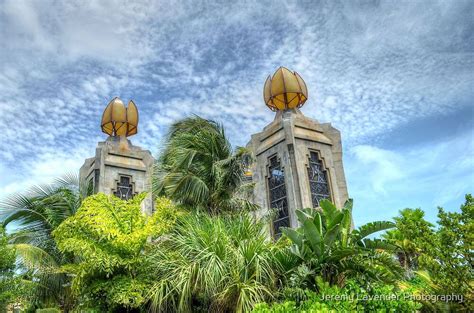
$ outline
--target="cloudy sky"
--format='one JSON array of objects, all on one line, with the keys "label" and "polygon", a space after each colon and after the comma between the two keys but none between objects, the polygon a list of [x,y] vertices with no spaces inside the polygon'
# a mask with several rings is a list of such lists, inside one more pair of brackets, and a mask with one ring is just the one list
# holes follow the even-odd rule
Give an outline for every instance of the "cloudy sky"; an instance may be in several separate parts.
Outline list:
[{"label": "cloudy sky", "polygon": [[0,5],[0,135],[0,198],[36,183],[46,182],[66,172],[77,171],[85,158],[93,155],[97,141],[106,139],[99,127],[101,113],[110,99],[117,95],[125,101],[132,99],[137,103],[141,116],[138,135],[132,138],[133,143],[156,152],[170,123],[185,116],[196,114],[223,122],[234,145],[245,145],[251,134],[260,130],[273,119],[273,113],[263,105],[262,92],[264,80],[280,65],[298,71],[307,83],[310,95],[302,113],[323,122],[329,122],[342,131],[345,167],[350,196],[355,199],[355,224],[373,220],[390,218],[404,207],[422,207],[433,222],[436,218],[436,207],[440,205],[451,210],[458,209],[466,192],[474,192],[474,1],[453,0],[449,1],[305,1],[301,2],[251,1],[97,1],[1,0]]}]

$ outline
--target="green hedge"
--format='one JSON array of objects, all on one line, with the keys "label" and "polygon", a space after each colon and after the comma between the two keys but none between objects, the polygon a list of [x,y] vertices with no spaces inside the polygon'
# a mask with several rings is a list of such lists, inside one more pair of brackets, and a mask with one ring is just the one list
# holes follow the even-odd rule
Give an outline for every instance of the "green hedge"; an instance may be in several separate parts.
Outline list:
[{"label": "green hedge", "polygon": [[422,304],[410,300],[409,298],[405,298],[405,294],[399,290],[394,286],[388,285],[374,285],[369,289],[361,288],[355,281],[349,281],[344,288],[340,288],[319,282],[319,294],[309,290],[304,290],[297,288],[293,288],[285,289],[282,294],[282,301],[274,304],[263,303],[256,305],[253,311],[255,313],[276,313],[293,312],[308,313],[331,312],[413,312],[422,307]]}]

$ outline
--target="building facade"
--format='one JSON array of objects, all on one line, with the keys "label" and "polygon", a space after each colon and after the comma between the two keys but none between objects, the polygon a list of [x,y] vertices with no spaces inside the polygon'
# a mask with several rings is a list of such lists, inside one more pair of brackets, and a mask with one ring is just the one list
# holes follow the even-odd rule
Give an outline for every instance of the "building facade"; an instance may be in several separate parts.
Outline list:
[{"label": "building facade", "polygon": [[[328,123],[321,123],[303,115],[299,109],[307,101],[308,93],[305,82],[297,73],[281,67],[265,82],[264,93],[265,104],[276,113],[275,119],[260,132],[252,135],[247,147],[252,151],[253,160],[246,178],[254,183],[253,202],[261,207],[260,215],[272,214],[271,232],[276,238],[281,234],[281,227],[297,227],[296,210],[301,208],[318,207],[322,199],[328,199],[340,209],[348,198],[348,193],[343,166],[341,137],[340,132]],[[80,171],[81,180],[91,183],[95,193],[100,192],[128,199],[141,192],[150,192],[142,205],[144,213],[151,214],[153,210],[153,198],[151,192],[151,184],[154,159],[149,151],[133,145],[127,138],[137,133],[138,119],[138,110],[131,100],[126,108],[120,99],[114,98],[104,110],[101,126],[103,132],[109,135],[106,141],[98,143],[95,156],[86,160]]]},{"label": "building facade", "polygon": [[265,210],[276,210],[272,230],[278,237],[280,227],[297,227],[296,208],[318,207],[320,199],[328,199],[338,207],[342,207],[347,199],[348,195],[342,160],[342,149],[340,132],[328,123],[321,124],[305,116],[297,109],[278,112],[274,121],[264,128],[262,132],[253,135],[247,147],[252,151],[255,160],[251,169],[254,185],[254,202]]},{"label": "building facade", "polygon": [[348,198],[348,193],[343,166],[341,137],[340,132],[328,123],[320,123],[303,115],[299,109],[307,99],[307,91],[305,83],[297,73],[292,73],[285,68],[281,68],[267,81],[264,92],[265,103],[276,113],[275,119],[260,132],[253,135],[247,146],[252,152],[254,158],[254,162],[251,168],[252,181],[254,185],[253,201],[262,208],[261,214],[266,214],[272,210],[274,216],[271,229],[274,236],[279,237],[281,227],[297,227],[296,209],[319,206],[320,199],[328,199],[340,209]]}]

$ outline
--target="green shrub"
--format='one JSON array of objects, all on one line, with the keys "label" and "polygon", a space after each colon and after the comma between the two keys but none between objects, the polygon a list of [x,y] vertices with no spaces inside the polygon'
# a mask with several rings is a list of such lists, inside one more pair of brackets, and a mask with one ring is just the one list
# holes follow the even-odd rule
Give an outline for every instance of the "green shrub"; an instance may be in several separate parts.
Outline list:
[{"label": "green shrub", "polygon": [[255,304],[272,299],[276,291],[279,266],[275,256],[275,246],[268,239],[264,222],[257,220],[250,212],[233,215],[210,216],[206,214],[190,214],[179,220],[171,233],[157,244],[154,253],[149,256],[149,263],[154,265],[156,282],[151,291],[151,312],[250,312]]},{"label": "green shrub", "polygon": [[177,212],[176,207],[166,198],[157,198],[155,202],[156,213],[148,217],[142,214],[140,204],[146,195],[141,193],[128,201],[98,193],[85,199],[76,213],[60,224],[53,233],[59,248],[64,253],[70,253],[76,258],[76,262],[64,265],[63,269],[72,275],[71,288],[78,298],[78,308],[96,308],[100,311],[127,310],[138,308],[146,302],[145,296],[154,282],[148,278],[147,261],[142,255],[147,245],[147,241],[158,237],[168,231],[173,225]]},{"label": "green shrub", "polygon": [[377,232],[393,228],[396,224],[386,221],[380,221],[368,223],[359,227],[358,229],[352,230],[352,200],[347,201],[342,209],[337,209],[329,200],[322,200],[320,204],[321,210],[310,208],[295,210],[300,227],[296,228],[283,228],[283,233],[292,243],[290,250],[293,255],[298,258],[300,266],[294,267],[289,276],[290,285],[317,290],[314,279],[316,275],[332,285],[338,284],[347,278],[364,278],[367,283],[375,281],[382,281],[390,283],[401,277],[402,269],[392,257],[391,252],[396,248],[384,240],[367,238]]},{"label": "green shrub", "polygon": [[282,291],[283,301],[272,305],[265,303],[257,304],[252,312],[257,313],[303,312],[308,313],[328,312],[332,311],[337,312],[412,312],[422,307],[421,304],[405,299],[405,295],[394,286],[390,285],[376,284],[371,286],[370,289],[360,287],[358,283],[352,280],[348,281],[344,288],[339,288],[325,283],[318,279],[319,294],[309,290],[304,290],[297,288],[289,288]]}]

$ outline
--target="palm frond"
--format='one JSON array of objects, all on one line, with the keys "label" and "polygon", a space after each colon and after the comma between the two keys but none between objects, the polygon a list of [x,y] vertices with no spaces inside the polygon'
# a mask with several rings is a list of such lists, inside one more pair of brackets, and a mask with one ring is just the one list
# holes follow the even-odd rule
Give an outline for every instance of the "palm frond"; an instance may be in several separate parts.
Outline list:
[{"label": "palm frond", "polygon": [[203,119],[197,116],[193,116],[174,123],[169,129],[166,142],[155,166],[153,181],[153,188],[156,194],[165,195],[178,202],[194,208],[206,208],[210,212],[217,212],[251,207],[249,200],[244,198],[239,189],[243,183],[243,175],[246,163],[249,159],[249,152],[244,148],[239,148],[234,152],[221,124],[213,121]]},{"label": "palm frond", "polygon": [[153,254],[150,261],[154,264],[157,282],[150,294],[151,308],[153,312],[166,311],[191,311],[192,300],[200,299],[204,301],[203,305],[217,310],[232,311],[250,311],[255,304],[272,298],[273,294],[271,290],[275,286],[277,273],[282,267],[276,260],[271,244],[267,241],[263,223],[248,213],[209,217],[207,214],[193,214],[178,221],[177,226],[165,241],[162,241]]},{"label": "palm frond", "polygon": [[60,265],[69,259],[59,251],[51,234],[54,229],[66,219],[75,213],[80,206],[83,199],[92,192],[91,186],[79,181],[77,175],[69,174],[57,179],[52,184],[35,186],[24,192],[11,195],[0,201],[0,220],[5,225],[13,225],[9,240],[10,244],[14,246],[17,253],[17,260],[18,270],[30,273],[34,288],[33,296],[35,302],[46,303],[52,299],[57,303],[63,303],[71,300],[69,290],[66,284],[69,278],[60,269]]},{"label": "palm frond", "polygon": [[38,247],[28,244],[15,244],[13,246],[17,254],[17,258],[19,265],[31,270],[43,272],[50,272],[58,269],[58,265],[54,257],[44,250]]},{"label": "palm frond", "polygon": [[364,225],[363,225],[353,232],[353,236],[357,237],[360,240],[374,233],[396,227],[396,226],[393,222],[387,221],[377,221],[375,222],[371,222]]},{"label": "palm frond", "polygon": [[397,247],[385,240],[377,239],[370,239],[366,238],[359,242],[360,246],[367,249],[374,250],[378,250],[395,251]]}]

